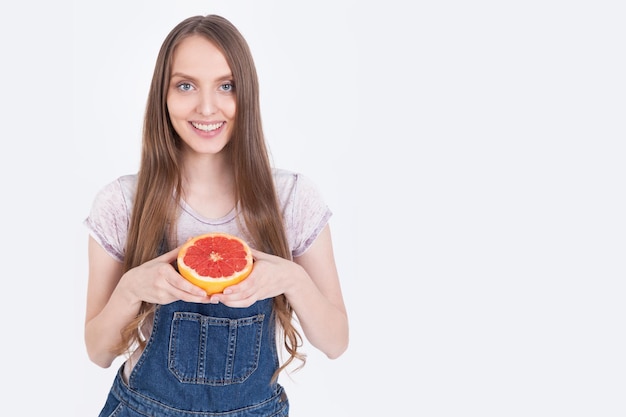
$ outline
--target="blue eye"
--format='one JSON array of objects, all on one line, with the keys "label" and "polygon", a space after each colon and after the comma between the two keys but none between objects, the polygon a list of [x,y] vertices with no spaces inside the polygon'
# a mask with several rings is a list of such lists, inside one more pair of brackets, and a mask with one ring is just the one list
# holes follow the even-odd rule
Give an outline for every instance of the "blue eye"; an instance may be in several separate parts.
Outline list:
[{"label": "blue eye", "polygon": [[181,91],[186,92],[192,90],[193,86],[189,83],[179,83],[177,86],[177,88]]},{"label": "blue eye", "polygon": [[234,91],[235,88],[233,83],[231,82],[226,82],[220,86],[221,89],[226,92],[230,92]]}]

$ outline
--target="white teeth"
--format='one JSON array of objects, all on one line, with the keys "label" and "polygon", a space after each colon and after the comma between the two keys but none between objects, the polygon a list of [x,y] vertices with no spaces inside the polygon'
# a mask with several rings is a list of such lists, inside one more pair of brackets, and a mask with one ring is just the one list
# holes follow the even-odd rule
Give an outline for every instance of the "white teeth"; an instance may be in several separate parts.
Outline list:
[{"label": "white teeth", "polygon": [[194,122],[190,122],[194,127],[198,129],[206,132],[215,130],[219,128],[223,125],[224,122],[217,123],[213,124],[202,124]]}]

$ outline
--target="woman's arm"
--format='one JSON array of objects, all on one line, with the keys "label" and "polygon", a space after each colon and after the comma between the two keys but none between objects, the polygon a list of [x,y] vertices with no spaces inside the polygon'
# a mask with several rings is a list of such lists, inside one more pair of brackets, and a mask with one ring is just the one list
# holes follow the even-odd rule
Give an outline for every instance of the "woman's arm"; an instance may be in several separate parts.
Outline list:
[{"label": "woman's arm", "polygon": [[131,321],[138,313],[141,301],[137,299],[133,299],[130,294],[117,287],[123,274],[123,265],[108,254],[91,236],[88,243],[89,276],[87,294],[85,333],[85,341],[89,358],[100,367],[108,368],[116,357],[112,349],[121,342],[121,331],[125,325]]},{"label": "woman's arm", "polygon": [[303,254],[293,260],[304,269],[291,287],[287,288],[285,294],[297,315],[300,324],[309,342],[322,351],[331,359],[337,358],[347,349],[349,341],[349,331],[348,320],[335,261],[330,230],[328,224],[309,249]]},{"label": "woman's arm", "polygon": [[171,263],[176,259],[178,248],[177,248],[123,274],[123,265],[108,254],[91,236],[88,245],[89,273],[84,337],[88,355],[93,362],[107,369],[118,355],[114,351],[116,346],[121,343],[121,330],[137,316],[142,301],[164,304],[181,299],[190,302],[207,302],[208,298],[203,290],[195,286],[178,274]]},{"label": "woman's arm", "polygon": [[212,294],[211,302],[221,302],[231,307],[246,307],[252,305],[255,301],[284,294],[293,308],[307,340],[330,358],[337,358],[347,349],[349,336],[347,316],[335,263],[329,226],[327,225],[307,251],[292,262],[280,257],[253,250],[255,261],[251,274],[243,281],[224,290],[223,294]]}]

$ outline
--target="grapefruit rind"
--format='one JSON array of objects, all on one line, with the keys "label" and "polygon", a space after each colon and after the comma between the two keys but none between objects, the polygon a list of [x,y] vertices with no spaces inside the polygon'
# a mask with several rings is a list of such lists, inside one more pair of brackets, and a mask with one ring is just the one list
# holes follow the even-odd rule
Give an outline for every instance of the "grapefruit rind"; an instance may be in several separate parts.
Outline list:
[{"label": "grapefruit rind", "polygon": [[[253,257],[250,249],[246,242],[235,236],[225,233],[206,233],[189,239],[180,249],[177,258],[177,264],[179,272],[184,278],[196,285],[204,289],[208,295],[220,293],[227,287],[238,283],[244,280],[249,275],[252,270],[253,264]],[[199,244],[214,242],[214,239],[228,239],[228,245],[227,250],[237,252],[237,256],[235,260],[224,259],[225,267],[221,273],[227,273],[230,275],[222,276],[216,276],[220,273],[219,268],[212,266],[211,257],[221,258],[221,255],[225,255],[223,245],[219,248],[222,253],[216,253],[212,251],[208,254],[206,250],[199,249]],[[197,262],[199,257],[204,257],[204,259],[200,259],[204,267],[195,269],[188,265],[185,261],[188,251],[190,256],[195,256]],[[205,275],[200,274],[197,269],[200,269]],[[242,258],[241,251],[245,252]]]}]

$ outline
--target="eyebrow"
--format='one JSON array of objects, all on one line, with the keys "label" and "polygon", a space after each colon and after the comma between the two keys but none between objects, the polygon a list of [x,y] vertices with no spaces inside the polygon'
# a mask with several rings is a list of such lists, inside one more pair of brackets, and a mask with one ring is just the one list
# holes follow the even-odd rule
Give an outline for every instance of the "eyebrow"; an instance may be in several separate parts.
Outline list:
[{"label": "eyebrow", "polygon": [[[176,72],[171,74],[170,78],[174,78],[176,77],[188,79],[195,81],[197,81],[198,80],[194,77],[181,72]],[[227,74],[223,75],[216,78],[216,81],[221,81],[232,80],[233,76],[230,72]]]}]

